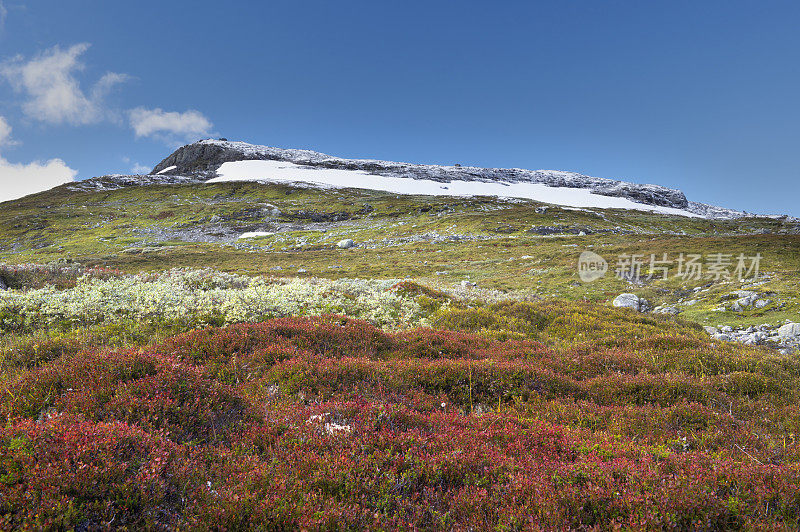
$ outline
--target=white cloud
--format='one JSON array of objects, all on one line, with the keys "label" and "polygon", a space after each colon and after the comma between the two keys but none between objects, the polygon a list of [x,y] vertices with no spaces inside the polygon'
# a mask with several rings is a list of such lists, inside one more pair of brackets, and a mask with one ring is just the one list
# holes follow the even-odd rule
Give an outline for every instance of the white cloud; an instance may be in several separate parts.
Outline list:
[{"label": "white cloud", "polygon": [[139,107],[128,111],[130,123],[137,137],[154,137],[172,143],[178,140],[195,140],[199,137],[207,137],[211,135],[212,124],[200,111],[190,110],[182,113],[176,112],[166,112],[159,108],[153,109],[147,109]]},{"label": "white cloud", "polygon": [[7,14],[7,10],[4,6],[2,1],[0,1],[0,30],[3,30]]},{"label": "white cloud", "polygon": [[12,164],[0,156],[0,201],[7,201],[52,188],[59,185],[72,181],[78,172],[70,168],[60,159],[53,159],[43,163],[37,161],[26,164]]},{"label": "white cloud", "polygon": [[89,48],[89,43],[80,43],[63,50],[58,45],[25,62],[21,55],[0,65],[0,73],[17,91],[25,94],[26,100],[23,104],[23,111],[30,117],[41,121],[55,124],[68,123],[74,125],[81,125],[99,122],[107,116],[103,100],[114,86],[126,80],[128,76],[116,73],[106,73],[92,88],[88,96],[84,92],[75,76],[75,72],[84,69],[78,58]]},{"label": "white cloud", "polygon": [[[27,164],[11,163],[0,155],[0,202],[18,198],[34,193],[49,189],[64,183],[72,181],[78,172],[70,168],[60,159],[53,159],[43,163],[36,161]],[[11,140],[12,129],[4,117],[0,116],[0,146],[16,144]]]},{"label": "white cloud", "polygon": [[12,129],[4,117],[0,116],[0,146],[7,145],[11,143],[11,135]]},{"label": "white cloud", "polygon": [[152,168],[144,165],[142,165],[137,162],[132,166],[131,171],[132,174],[149,174]]}]

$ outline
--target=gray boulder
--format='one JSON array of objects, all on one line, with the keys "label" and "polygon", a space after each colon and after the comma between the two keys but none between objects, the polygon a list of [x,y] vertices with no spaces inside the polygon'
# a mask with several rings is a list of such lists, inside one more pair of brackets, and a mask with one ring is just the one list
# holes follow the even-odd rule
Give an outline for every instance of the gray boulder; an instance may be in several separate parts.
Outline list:
[{"label": "gray boulder", "polygon": [[706,333],[710,335],[714,335],[718,333],[719,331],[716,327],[710,326],[705,326],[703,327]]},{"label": "gray boulder", "polygon": [[341,249],[348,249],[354,247],[355,243],[352,239],[345,239],[343,240],[342,240],[337,243],[337,247]]},{"label": "gray boulder", "polygon": [[650,309],[650,305],[647,300],[640,298],[636,295],[631,293],[622,293],[613,300],[612,305],[616,307],[630,308],[640,312],[645,312]]},{"label": "gray boulder", "polygon": [[8,289],[8,288],[3,279],[1,277],[0,280],[0,290],[4,291]]},{"label": "gray boulder", "polygon": [[791,323],[791,322],[781,326],[778,330],[778,336],[783,339],[790,340],[796,339],[800,339],[800,323]]}]

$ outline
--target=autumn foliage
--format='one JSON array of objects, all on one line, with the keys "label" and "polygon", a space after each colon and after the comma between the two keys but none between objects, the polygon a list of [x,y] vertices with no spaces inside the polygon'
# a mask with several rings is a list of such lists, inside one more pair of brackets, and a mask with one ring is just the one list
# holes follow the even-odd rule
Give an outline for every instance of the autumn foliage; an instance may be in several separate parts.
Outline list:
[{"label": "autumn foliage", "polygon": [[512,307],[496,318],[530,333],[505,337],[468,330],[480,321],[463,312],[452,320],[466,330],[418,329],[389,333],[361,321],[335,316],[292,318],[194,330],[141,349],[64,349],[5,373],[0,411],[7,421],[0,432],[0,528],[87,529],[115,528],[260,530],[425,529],[483,530],[608,529],[722,530],[744,528],[795,529],[800,517],[800,460],[795,441],[800,422],[796,391],[797,367],[753,352],[720,352],[718,345],[689,333],[606,341],[597,339],[567,347],[544,341],[557,314]]}]

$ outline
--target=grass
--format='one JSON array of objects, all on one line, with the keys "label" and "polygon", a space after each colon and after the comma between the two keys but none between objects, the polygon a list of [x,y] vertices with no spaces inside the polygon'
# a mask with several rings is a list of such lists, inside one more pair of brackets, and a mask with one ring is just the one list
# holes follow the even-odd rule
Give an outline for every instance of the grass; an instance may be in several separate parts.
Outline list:
[{"label": "grass", "polygon": [[[764,256],[760,270],[772,276],[759,290],[775,292],[775,305],[759,311],[717,313],[712,311],[741,284],[715,282],[694,306],[681,307],[686,316],[705,324],[727,323],[741,325],[797,319],[800,312],[796,279],[800,269],[800,237],[792,221],[763,218],[729,221],[715,221],[615,210],[579,211],[550,206],[544,213],[531,201],[503,201],[491,198],[414,197],[355,190],[318,190],[252,183],[223,183],[200,185],[130,187],[106,192],[69,191],[62,187],[0,206],[0,260],[8,262],[43,262],[65,258],[127,272],[158,271],[177,266],[212,267],[223,271],[292,276],[302,269],[312,276],[335,278],[414,278],[435,285],[454,285],[467,278],[485,288],[543,298],[606,301],[621,292],[634,291],[656,304],[673,305],[686,298],[685,290],[706,285],[708,281],[687,281],[677,278],[635,286],[611,276],[583,285],[576,277],[577,255],[590,248],[608,259],[612,268],[621,255],[697,253],[707,256],[716,252]],[[528,232],[531,227],[558,226],[591,230],[589,235],[542,236]],[[236,241],[236,235],[252,230],[271,230],[274,236]],[[341,251],[335,243],[351,237],[360,247]]]}]

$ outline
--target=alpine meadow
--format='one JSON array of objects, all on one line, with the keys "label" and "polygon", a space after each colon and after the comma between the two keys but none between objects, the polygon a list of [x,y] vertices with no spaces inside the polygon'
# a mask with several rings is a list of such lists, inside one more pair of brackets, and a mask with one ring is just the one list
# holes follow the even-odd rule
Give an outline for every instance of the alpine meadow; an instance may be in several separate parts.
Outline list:
[{"label": "alpine meadow", "polygon": [[800,217],[796,156],[799,77],[785,66],[797,63],[799,9],[791,2],[591,3],[420,4],[235,2],[224,8],[209,2],[60,4],[1,0],[0,19],[0,530],[439,531],[655,530],[660,531],[793,530],[800,529]]}]

